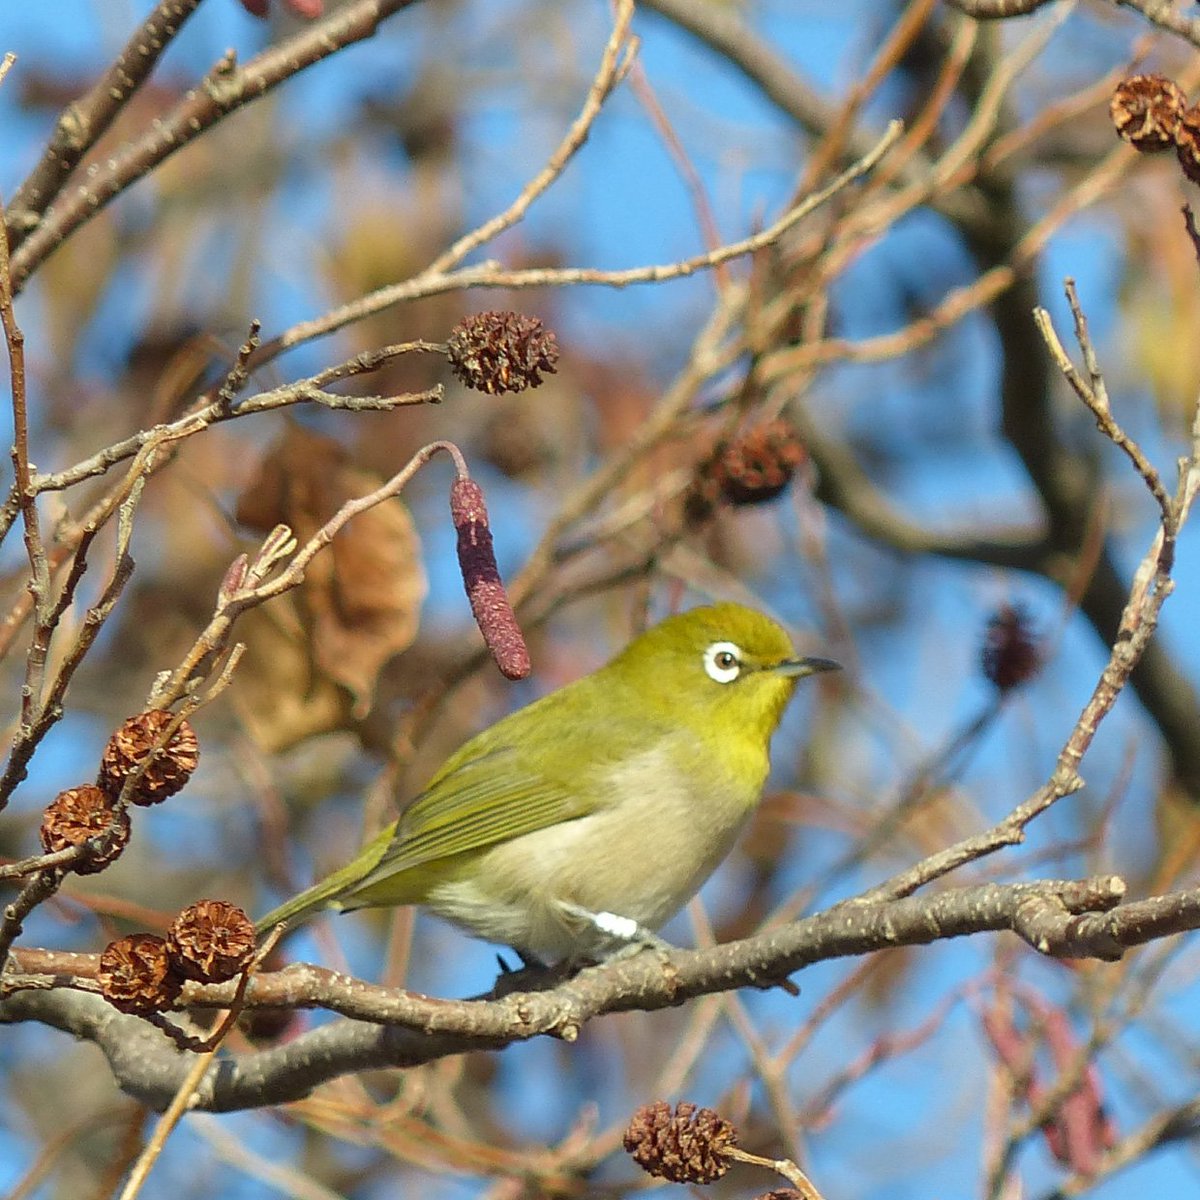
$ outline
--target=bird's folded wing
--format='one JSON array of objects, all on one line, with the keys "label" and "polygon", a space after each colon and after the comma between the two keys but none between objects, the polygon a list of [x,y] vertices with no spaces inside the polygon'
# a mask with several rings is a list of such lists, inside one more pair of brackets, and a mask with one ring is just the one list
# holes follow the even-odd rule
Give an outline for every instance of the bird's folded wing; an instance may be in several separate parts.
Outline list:
[{"label": "bird's folded wing", "polygon": [[407,808],[397,825],[395,837],[368,878],[363,881],[364,887],[410,868],[503,841],[588,814],[588,802],[562,784],[527,770],[513,770],[514,749],[504,746],[474,758],[441,775]]}]

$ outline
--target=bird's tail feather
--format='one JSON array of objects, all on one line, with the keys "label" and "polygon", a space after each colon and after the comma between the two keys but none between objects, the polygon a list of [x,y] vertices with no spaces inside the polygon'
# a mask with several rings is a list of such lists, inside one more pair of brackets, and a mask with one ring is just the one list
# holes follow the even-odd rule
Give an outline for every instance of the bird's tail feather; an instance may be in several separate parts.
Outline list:
[{"label": "bird's tail feather", "polygon": [[277,907],[258,920],[255,925],[256,935],[261,936],[280,923],[294,925],[325,909],[341,910],[356,907],[353,899],[356,888],[374,869],[391,840],[394,827],[389,827],[372,840],[353,861]]}]

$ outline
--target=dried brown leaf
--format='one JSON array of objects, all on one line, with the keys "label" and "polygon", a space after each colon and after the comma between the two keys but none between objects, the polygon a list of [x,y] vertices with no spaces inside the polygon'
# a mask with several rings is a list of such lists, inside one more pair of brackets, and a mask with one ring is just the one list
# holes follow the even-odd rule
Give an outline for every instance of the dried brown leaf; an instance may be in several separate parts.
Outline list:
[{"label": "dried brown leaf", "polygon": [[[419,538],[406,507],[398,500],[389,500],[354,518],[311,563],[289,606],[274,602],[246,628],[250,658],[241,674],[258,676],[251,686],[252,727],[261,742],[276,749],[317,732],[343,727],[349,717],[361,718],[371,707],[380,669],[415,638],[426,585]],[[302,544],[346,502],[374,489],[383,481],[351,463],[344,449],[332,439],[294,425],[264,456],[258,474],[239,499],[236,516],[243,524],[264,533],[282,522],[291,527]]]}]

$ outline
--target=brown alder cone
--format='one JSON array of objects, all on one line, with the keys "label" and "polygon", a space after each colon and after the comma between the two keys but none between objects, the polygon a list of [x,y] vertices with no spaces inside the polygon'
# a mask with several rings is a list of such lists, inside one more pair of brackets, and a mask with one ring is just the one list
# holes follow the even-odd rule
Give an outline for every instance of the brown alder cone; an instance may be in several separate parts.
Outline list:
[{"label": "brown alder cone", "polygon": [[1193,183],[1200,183],[1200,107],[1188,109],[1181,114],[1176,130],[1175,141],[1177,158],[1185,176]]},{"label": "brown alder cone", "polygon": [[[98,781],[99,786],[113,796],[119,795],[126,779],[154,749],[174,715],[167,710],[155,709],[128,718],[110,739],[103,754]],[[128,799],[133,803],[146,806],[162,802],[184,786],[197,765],[199,754],[198,740],[190,724],[184,720],[142,775]]]},{"label": "brown alder cone", "polygon": [[167,935],[167,947],[176,970],[187,978],[206,983],[219,983],[235,977],[248,966],[255,952],[255,933],[253,924],[241,908],[221,900],[201,900],[183,910],[174,921]]},{"label": "brown alder cone", "polygon": [[139,1015],[162,1011],[171,1007],[182,987],[182,978],[175,970],[164,939],[151,934],[132,934],[110,943],[101,954],[97,977],[101,996],[122,1012]]},{"label": "brown alder cone", "polygon": [[644,1106],[636,1111],[624,1135],[623,1146],[637,1164],[650,1174],[678,1183],[709,1184],[720,1178],[729,1170],[730,1161],[721,1151],[736,1144],[737,1136],[734,1126],[709,1108],[700,1108],[688,1102],[679,1102],[673,1114],[667,1101],[658,1101]]},{"label": "brown alder cone", "polygon": [[734,438],[719,442],[709,457],[698,467],[696,477],[685,499],[685,511],[692,521],[705,520],[720,502],[734,506],[762,504],[777,498],[791,482],[797,468],[805,460],[806,450],[795,428],[786,420],[776,419],[757,426]]},{"label": "brown alder cone", "polygon": [[447,358],[455,374],[466,386],[490,394],[517,392],[541,385],[543,373],[555,373],[559,353],[555,335],[544,327],[540,319],[509,311],[486,311],[466,317],[455,327],[447,341]]},{"label": "brown alder cone", "polygon": [[1042,651],[1034,632],[1027,612],[1022,606],[1003,604],[990,617],[981,656],[981,666],[986,677],[1003,693],[1020,685],[1036,675],[1042,664]]},{"label": "brown alder cone", "polygon": [[123,811],[116,815],[114,799],[96,785],[87,784],[61,792],[45,810],[40,831],[41,846],[49,854],[75,846],[104,834],[112,827],[112,832],[103,851],[82,856],[70,865],[70,869],[80,874],[92,874],[102,870],[119,856],[129,841],[131,829],[128,814]]},{"label": "brown alder cone", "polygon": [[1139,74],[1124,79],[1115,88],[1110,104],[1110,115],[1118,135],[1143,153],[1162,152],[1174,146],[1180,118],[1187,107],[1186,97],[1179,87],[1167,77],[1155,74]]}]

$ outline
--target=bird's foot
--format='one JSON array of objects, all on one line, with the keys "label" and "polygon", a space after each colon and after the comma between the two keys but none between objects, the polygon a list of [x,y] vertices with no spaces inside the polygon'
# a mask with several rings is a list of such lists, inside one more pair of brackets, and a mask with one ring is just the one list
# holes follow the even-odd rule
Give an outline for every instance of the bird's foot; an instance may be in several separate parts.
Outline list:
[{"label": "bird's foot", "polygon": [[514,946],[514,950],[523,965],[516,969],[500,953],[496,956],[500,971],[491,992],[491,998],[496,999],[517,992],[530,992],[546,990],[558,985],[566,977],[561,967],[547,965],[535,957]]}]

